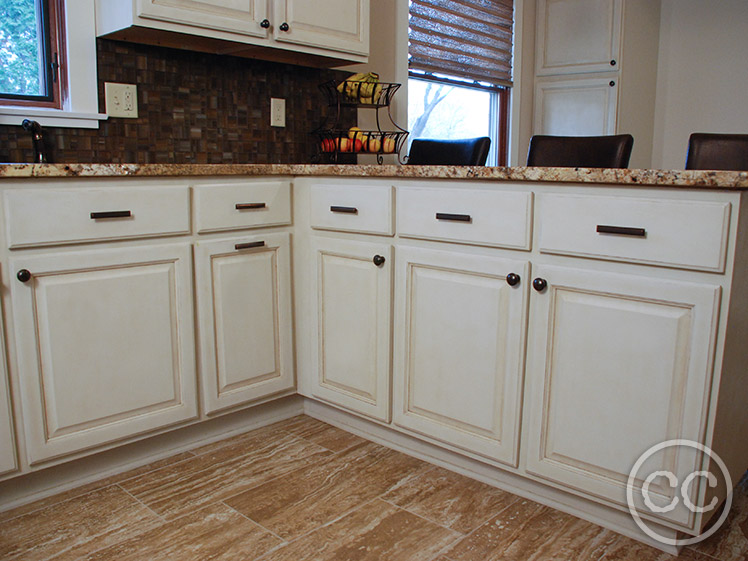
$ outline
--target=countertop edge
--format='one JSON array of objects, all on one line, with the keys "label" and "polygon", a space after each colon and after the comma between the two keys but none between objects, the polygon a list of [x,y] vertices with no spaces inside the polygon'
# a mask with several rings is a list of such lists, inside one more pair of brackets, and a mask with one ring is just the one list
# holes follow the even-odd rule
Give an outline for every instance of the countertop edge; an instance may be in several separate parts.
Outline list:
[{"label": "countertop edge", "polygon": [[165,177],[220,176],[320,176],[386,178],[451,179],[466,179],[499,181],[573,183],[685,188],[748,189],[748,171],[718,171],[631,169],[454,166],[346,165],[304,164],[77,164],[0,164],[0,179],[88,177]]}]

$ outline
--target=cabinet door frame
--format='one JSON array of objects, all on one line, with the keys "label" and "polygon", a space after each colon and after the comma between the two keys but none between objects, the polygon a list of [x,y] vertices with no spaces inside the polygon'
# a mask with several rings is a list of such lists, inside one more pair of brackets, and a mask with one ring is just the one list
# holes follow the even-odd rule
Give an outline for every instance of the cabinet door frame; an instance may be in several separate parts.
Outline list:
[{"label": "cabinet door frame", "polygon": [[[310,22],[306,22],[298,18],[296,8],[299,2],[307,2],[307,0],[272,0],[274,8],[273,38],[279,42],[296,44],[365,56],[369,56],[370,44],[370,13],[369,0],[344,0],[350,3],[355,3],[358,13],[357,28],[355,32],[348,32],[342,29],[335,29],[333,20],[328,20],[329,26],[320,27]],[[325,0],[319,0],[315,3],[310,3],[318,10],[324,7]],[[289,31],[281,31],[280,26],[285,23],[289,26]]]},{"label": "cabinet door frame", "polygon": [[[249,404],[260,399],[292,390],[295,385],[293,365],[293,345],[291,299],[290,233],[267,233],[218,240],[196,241],[195,253],[198,329],[200,344],[200,372],[203,402],[206,414],[210,414],[234,407]],[[226,363],[219,354],[221,333],[219,326],[219,313],[215,308],[222,296],[216,289],[214,262],[222,258],[237,258],[250,259],[269,254],[272,262],[273,274],[271,289],[273,296],[273,333],[276,370],[244,381],[240,384],[222,385],[221,365]],[[236,249],[243,244],[260,244],[264,244],[256,248]]]},{"label": "cabinet door frame", "polygon": [[[586,61],[578,61],[571,59],[567,61],[560,61],[554,64],[547,62],[546,53],[550,51],[559,52],[558,48],[554,49],[547,36],[548,27],[552,25],[550,11],[547,4],[559,0],[537,0],[536,35],[536,58],[535,67],[537,76],[542,76],[566,74],[576,74],[617,71],[620,67],[621,40],[622,34],[623,8],[622,0],[607,0],[608,15],[607,46],[604,52],[599,52],[598,56]],[[575,38],[577,34],[571,33],[563,33],[565,37]],[[616,61],[613,66],[610,61]],[[560,0],[567,2],[572,0]]]},{"label": "cabinet door frame", "polygon": [[[663,440],[684,439],[704,443],[713,373],[721,294],[721,286],[660,278],[547,265],[534,266],[533,276],[544,278],[548,284],[542,293],[533,293],[530,304],[529,342],[526,375],[524,452],[526,472],[579,494],[600,498],[621,508],[627,508],[626,487],[630,468],[651,444],[647,444],[630,459],[630,465],[621,467],[617,472],[603,465],[609,458],[597,465],[554,448],[564,420],[568,421],[568,412],[553,406],[553,399],[571,395],[570,387],[557,380],[556,358],[564,353],[563,341],[556,337],[557,307],[562,297],[575,299],[586,298],[585,305],[602,304],[601,309],[628,310],[627,306],[647,306],[640,313],[673,313],[668,322],[681,330],[673,332],[672,379],[668,399],[662,401],[666,420],[662,429],[666,434]],[[688,449],[653,459],[658,465],[644,467],[671,471],[681,480],[705,464]],[[682,506],[662,515],[660,520],[690,528],[695,527],[695,515]],[[656,504],[667,505],[671,498],[665,484],[651,498]],[[572,392],[580,398],[591,399],[585,385],[576,384]],[[636,493],[639,512],[645,517],[655,518],[641,500],[641,493]],[[693,487],[691,500],[696,504],[704,489],[703,481]],[[629,395],[627,386],[617,393],[615,410],[627,404],[620,400]],[[605,437],[611,443],[628,429],[622,426],[622,433]],[[564,337],[580,337],[576,331],[570,335],[567,330]],[[631,414],[638,417],[654,410],[643,411],[639,416],[635,409]],[[598,430],[594,424],[589,424],[590,431]],[[583,435],[574,435],[583,444]],[[642,403],[640,393],[635,406]]]},{"label": "cabinet door frame", "polygon": [[6,368],[7,361],[4,343],[7,340],[4,335],[2,323],[0,321],[0,360],[2,360],[2,364],[0,364],[0,475],[18,470],[18,458],[15,437],[14,422],[10,396],[10,391],[8,375]]},{"label": "cabinet door frame", "polygon": [[[530,278],[528,261],[488,255],[474,255],[445,250],[406,246],[398,248],[396,260],[395,303],[395,335],[393,420],[396,425],[438,441],[494,461],[514,467],[518,465],[524,372],[524,357],[527,314],[527,297]],[[492,428],[474,426],[462,419],[452,418],[442,412],[420,409],[412,403],[412,393],[416,368],[413,355],[413,347],[415,334],[414,303],[418,300],[415,283],[415,271],[419,268],[434,275],[441,274],[456,280],[454,275],[462,275],[465,281],[494,283],[502,292],[499,297],[503,304],[501,311],[506,313],[496,325],[496,359],[493,382],[497,391],[492,406],[494,415]],[[510,272],[520,275],[520,283],[510,287],[505,278]],[[463,357],[462,361],[467,368],[470,364],[470,357]]]},{"label": "cabinet door frame", "polygon": [[[311,236],[311,269],[310,273],[312,301],[311,318],[315,331],[312,335],[311,355],[314,379],[312,385],[312,394],[319,399],[384,422],[390,422],[391,388],[391,331],[393,247],[388,243],[377,243]],[[374,362],[369,373],[373,380],[368,392],[360,388],[347,388],[328,379],[326,375],[325,352],[325,339],[324,262],[324,258],[338,258],[350,260],[358,267],[371,267],[371,272],[376,275],[374,301],[376,324],[370,327],[373,340],[372,358]],[[385,257],[385,262],[380,268],[371,261],[376,254]]]},{"label": "cabinet door frame", "polygon": [[[19,255],[11,258],[10,267],[13,274],[22,269],[31,270],[32,278],[25,284],[13,278],[11,285],[17,361],[24,414],[28,460],[33,464],[114,442],[194,419],[198,416],[196,383],[191,245],[187,242],[165,245],[149,245],[92,250],[88,249],[50,254]],[[168,286],[161,288],[169,293],[169,311],[174,324],[170,325],[172,345],[171,352],[174,370],[172,374],[174,396],[171,400],[80,423],[58,428],[48,418],[47,410],[54,414],[56,407],[53,390],[55,373],[43,346],[50,345],[40,326],[40,299],[45,298],[37,284],[46,277],[60,278],[67,274],[119,272],[130,271],[137,267],[150,267],[169,280]]]}]

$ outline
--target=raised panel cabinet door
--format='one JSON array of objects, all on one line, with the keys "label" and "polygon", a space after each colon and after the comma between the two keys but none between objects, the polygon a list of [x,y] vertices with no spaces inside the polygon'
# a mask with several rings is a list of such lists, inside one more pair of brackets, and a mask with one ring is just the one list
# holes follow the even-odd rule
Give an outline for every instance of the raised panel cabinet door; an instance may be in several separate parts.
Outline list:
[{"label": "raised panel cabinet door", "polygon": [[316,376],[312,386],[313,395],[328,402],[388,423],[390,416],[390,380],[392,247],[388,244],[382,244],[325,238],[313,238],[311,246],[313,263],[312,284],[314,303],[312,312],[316,329],[312,334],[312,364],[316,366]]},{"label": "raised panel cabinet door", "polygon": [[545,75],[609,71],[618,70],[621,39],[622,15],[622,0],[538,0],[537,5],[536,32],[536,75]]},{"label": "raised panel cabinet door", "polygon": [[275,12],[273,30],[274,38],[279,41],[367,56],[369,52],[369,0],[319,0],[312,2],[305,0],[274,0]]},{"label": "raised panel cabinet door", "polygon": [[[626,488],[629,475],[638,458],[652,446],[677,438],[704,443],[721,291],[719,286],[657,278],[541,265],[533,268],[533,277],[546,280],[547,285],[541,292],[531,291],[525,407],[529,424],[525,439],[526,471],[585,495],[591,495],[626,508]],[[634,482],[635,497],[640,497],[645,478],[657,471],[670,471],[682,482],[701,464],[690,448],[669,448],[645,461]],[[671,503],[679,488],[671,488],[666,478],[660,476],[649,489],[653,504],[663,508]],[[693,515],[680,500],[676,509],[656,515],[686,528],[693,528]],[[697,504],[703,481],[692,484],[692,503]],[[641,503],[640,513],[652,512]]]},{"label": "raised panel cabinet door", "polygon": [[[17,459],[14,436],[14,428],[12,416],[7,375],[5,368],[6,361],[4,351],[0,355],[2,362],[2,366],[0,366],[0,475],[17,469]],[[0,336],[2,336],[2,330],[0,327]]]},{"label": "raised panel cabinet door", "polygon": [[617,128],[617,111],[619,86],[617,77],[598,77],[592,78],[560,80],[536,80],[534,107],[534,134],[566,136],[595,136],[616,134]]},{"label": "raised panel cabinet door", "polygon": [[80,251],[17,257],[10,261],[12,274],[11,293],[28,454],[33,463],[127,438],[194,418],[197,414],[191,252],[189,243]]},{"label": "raised panel cabinet door", "polygon": [[238,406],[294,388],[291,306],[290,253],[290,236],[286,233],[273,233],[196,243],[195,250],[202,388],[205,411],[210,413]]},{"label": "raised panel cabinet door", "polygon": [[154,19],[215,30],[229,32],[258,37],[268,37],[268,27],[263,27],[262,22],[268,17],[266,0],[137,0],[137,15],[142,18]]},{"label": "raised panel cabinet door", "polygon": [[495,257],[412,247],[398,248],[396,272],[395,336],[393,421],[397,425],[481,456],[513,466],[517,466],[521,407],[523,342],[525,334],[528,275],[528,263]]}]

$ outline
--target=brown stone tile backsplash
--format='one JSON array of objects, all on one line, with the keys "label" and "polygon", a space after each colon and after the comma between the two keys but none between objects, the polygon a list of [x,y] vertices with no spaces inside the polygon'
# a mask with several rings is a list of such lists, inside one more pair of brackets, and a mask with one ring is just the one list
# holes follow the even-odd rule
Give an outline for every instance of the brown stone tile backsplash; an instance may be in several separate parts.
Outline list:
[{"label": "brown stone tile backsplash", "polygon": [[[349,74],[343,71],[320,69],[227,56],[222,56],[97,39],[100,112],[105,112],[104,82],[132,83],[138,86],[138,119],[111,118],[101,122],[99,129],[46,128],[53,162],[66,163],[309,163],[316,152],[316,142],[309,133],[319,125],[330,111],[317,85],[333,78],[341,79]],[[0,125],[0,162],[33,162],[33,150],[30,135],[21,129],[19,117],[19,126]],[[286,128],[270,127],[270,97],[286,98]],[[355,123],[355,111],[347,110],[340,122],[347,126]]]}]

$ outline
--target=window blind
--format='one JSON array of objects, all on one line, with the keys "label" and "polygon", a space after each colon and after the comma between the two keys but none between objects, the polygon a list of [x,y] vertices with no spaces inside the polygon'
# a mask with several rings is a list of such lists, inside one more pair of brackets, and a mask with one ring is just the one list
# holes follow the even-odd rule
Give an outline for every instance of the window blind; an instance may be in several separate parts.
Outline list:
[{"label": "window blind", "polygon": [[513,7],[513,0],[411,0],[409,11],[409,69],[420,71],[445,74],[457,77],[500,85],[511,85],[512,75]]}]

